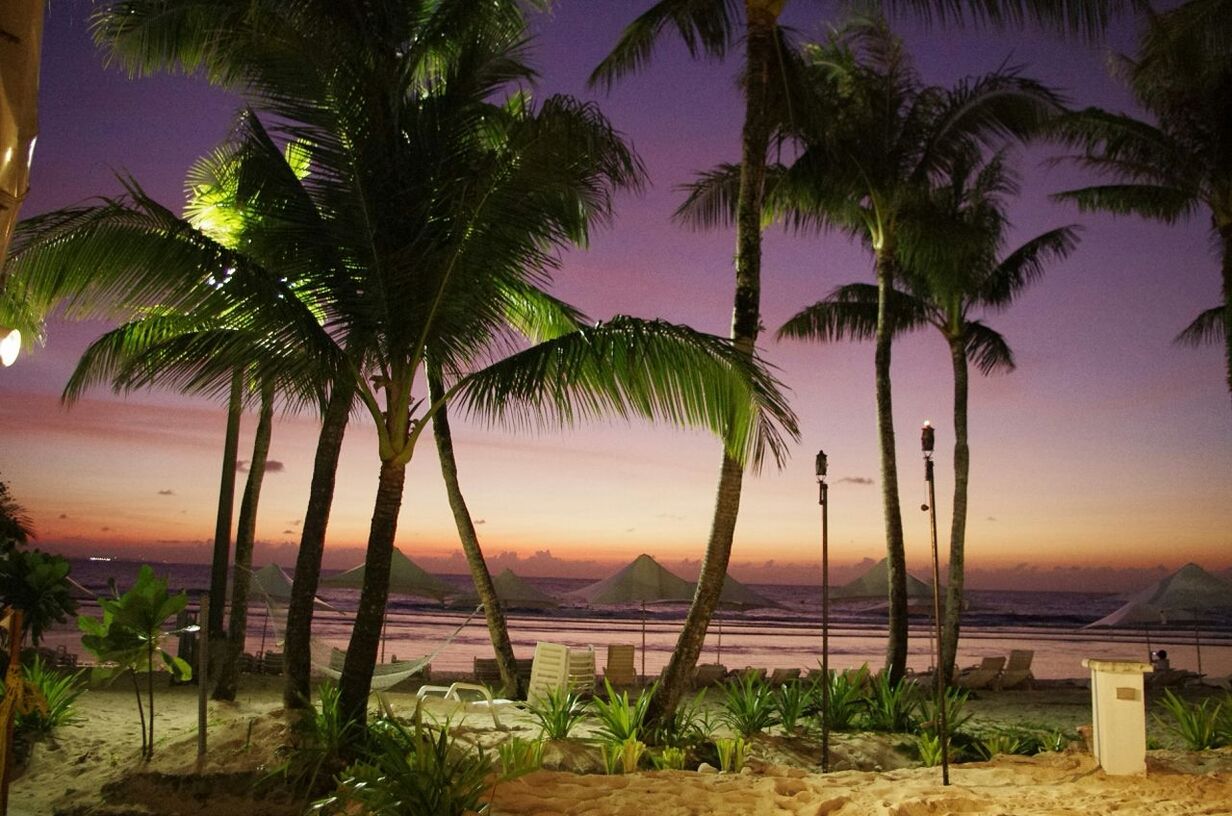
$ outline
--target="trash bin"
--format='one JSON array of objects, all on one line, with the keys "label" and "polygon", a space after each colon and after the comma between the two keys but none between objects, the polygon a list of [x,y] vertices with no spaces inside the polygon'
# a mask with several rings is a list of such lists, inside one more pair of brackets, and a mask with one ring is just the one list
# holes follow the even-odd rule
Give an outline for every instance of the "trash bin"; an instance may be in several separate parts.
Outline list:
[{"label": "trash bin", "polygon": [[1081,664],[1090,670],[1093,714],[1093,742],[1095,757],[1106,773],[1118,775],[1144,774],[1146,770],[1145,758],[1146,744],[1146,713],[1143,675],[1153,669],[1149,663],[1131,661],[1084,659]]}]

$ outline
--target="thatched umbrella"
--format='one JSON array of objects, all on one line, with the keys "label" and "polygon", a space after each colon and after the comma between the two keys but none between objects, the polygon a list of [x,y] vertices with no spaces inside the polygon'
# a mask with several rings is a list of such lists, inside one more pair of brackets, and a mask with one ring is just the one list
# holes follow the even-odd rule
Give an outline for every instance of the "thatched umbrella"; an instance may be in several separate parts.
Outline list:
[{"label": "thatched umbrella", "polygon": [[[833,588],[830,593],[832,599],[852,600],[865,599],[885,599],[888,591],[888,560],[883,558],[871,567],[862,575],[846,584]],[[909,574],[906,578],[908,598],[927,599],[931,604],[932,592],[930,585]]]},{"label": "thatched umbrella", "polygon": [[514,608],[545,609],[559,607],[559,602],[553,597],[531,585],[507,568],[492,580],[498,597],[506,608]]}]

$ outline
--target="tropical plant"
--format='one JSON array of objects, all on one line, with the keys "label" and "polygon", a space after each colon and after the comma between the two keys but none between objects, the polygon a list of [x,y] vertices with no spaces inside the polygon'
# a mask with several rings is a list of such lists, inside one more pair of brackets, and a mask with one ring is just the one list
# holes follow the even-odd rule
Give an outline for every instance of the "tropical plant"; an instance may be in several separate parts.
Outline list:
[{"label": "tropical plant", "polygon": [[723,710],[720,716],[721,721],[742,736],[750,736],[763,732],[778,721],[775,696],[766,680],[757,673],[752,671],[744,673],[735,679],[728,681],[724,686]]},{"label": "tropical plant", "polygon": [[655,683],[631,702],[627,691],[616,692],[605,677],[606,700],[596,696],[591,702],[592,711],[600,723],[598,734],[610,741],[618,743],[639,738],[650,702],[657,688]]},{"label": "tropical plant", "polygon": [[714,729],[711,719],[711,711],[705,706],[706,689],[701,689],[690,699],[683,702],[673,711],[663,717],[650,728],[652,744],[688,749],[710,739]]},{"label": "tropical plant", "polygon": [[741,736],[731,738],[716,738],[714,742],[719,758],[721,771],[725,773],[739,772],[744,766],[746,755],[746,740]]},{"label": "tropical plant", "polygon": [[[945,696],[945,708],[947,732],[951,735],[959,733],[970,720],[973,715],[965,709],[969,698],[969,692],[963,689],[955,688],[947,688]],[[922,701],[920,705],[921,717],[919,727],[922,732],[937,733],[939,724],[939,707],[934,696],[930,696]]]},{"label": "tropical plant", "polygon": [[901,733],[912,732],[915,728],[921,701],[920,690],[915,683],[905,680],[896,681],[891,679],[886,671],[872,677],[870,692],[865,713],[866,725],[870,730]]},{"label": "tropical plant", "polygon": [[[853,729],[860,716],[867,708],[865,690],[869,683],[869,668],[866,664],[857,669],[839,671],[831,670],[829,679],[830,683],[828,709],[819,709],[819,716],[827,716],[830,729],[837,731],[848,731]],[[814,694],[815,698],[820,706],[821,694]]]},{"label": "tropical plant", "polygon": [[[767,157],[775,128],[799,118],[812,118],[813,110],[801,88],[793,51],[778,24],[788,0],[660,0],[629,24],[615,47],[592,74],[591,82],[612,82],[649,64],[657,41],[665,31],[674,31],[694,57],[721,58],[738,40],[744,44],[744,64],[741,81],[745,104],[737,185],[731,199],[736,235],[735,275],[736,289],[731,337],[750,352],[755,347],[760,327],[761,220],[767,179]],[[740,498],[742,472],[725,457],[720,474],[714,518],[695,597],[664,679],[664,690],[654,704],[653,720],[672,710],[683,697],[723,585]],[[917,13],[927,20],[1013,24],[1032,21],[1093,36],[1102,31],[1111,10],[1140,0],[1083,0],[1061,4],[1044,0],[926,0],[900,1],[888,5]],[[899,676],[905,671],[907,625],[904,583],[902,598],[892,598],[890,668]],[[905,565],[891,573],[905,583]]]},{"label": "tropical plant", "polygon": [[[254,3],[220,9],[217,18],[196,17],[193,3],[126,3],[105,38],[126,43],[134,66],[186,64],[248,88],[256,101],[312,146],[312,198],[330,218],[281,234],[298,245],[334,247],[342,260],[317,271],[328,325],[348,354],[352,383],[377,429],[380,470],[361,597],[341,685],[343,707],[353,718],[363,720],[388,589],[388,571],[407,466],[428,423],[446,403],[486,417],[572,420],[601,413],[647,416],[707,427],[724,437],[730,455],[755,460],[762,449],[782,450],[772,415],[791,424],[788,411],[746,352],[724,341],[668,325],[622,318],[562,335],[480,369],[505,346],[508,310],[546,279],[560,248],[585,241],[591,226],[610,217],[612,191],[640,182],[641,165],[593,107],[555,96],[535,105],[521,92],[496,102],[504,89],[531,76],[523,61],[524,25],[517,2],[432,5],[411,16],[400,6],[379,5],[363,16],[329,3]],[[439,366],[447,399],[423,401],[414,395],[424,365]],[[186,45],[181,22],[202,37]],[[225,23],[227,38],[211,36]]]},{"label": "tropical plant", "polygon": [[[93,671],[98,678],[111,679],[126,671],[132,679],[141,723],[142,756],[148,760],[154,753],[154,677],[157,672],[166,669],[178,680],[190,679],[192,668],[182,659],[167,652],[162,647],[163,640],[179,631],[165,631],[163,627],[188,605],[187,593],[169,594],[166,580],[156,578],[152,569],[143,564],[132,587],[118,597],[98,599],[103,613],[101,620],[86,616],[78,617],[83,646],[95,656],[100,665]],[[147,675],[146,701],[143,702],[137,676],[138,669]]]},{"label": "tropical plant", "polygon": [[586,714],[587,706],[574,691],[560,688],[552,688],[536,701],[528,706],[531,715],[540,726],[542,738],[550,740],[563,740],[568,738],[573,729]]},{"label": "tropical plant", "polygon": [[[1089,107],[1060,121],[1058,131],[1063,143],[1077,151],[1069,160],[1100,175],[1107,182],[1056,194],[1057,199],[1075,202],[1082,211],[1105,211],[1117,215],[1135,215],[1172,224],[1203,214],[1208,217],[1215,247],[1220,255],[1222,304],[1203,312],[1177,337],[1178,342],[1193,345],[1224,340],[1227,386],[1232,395],[1232,175],[1225,170],[1232,159],[1232,62],[1226,47],[1228,30],[1226,1],[1192,0],[1169,12],[1149,18],[1136,58],[1123,56],[1115,63],[1117,73],[1126,80],[1138,106],[1150,115],[1149,120]],[[1210,34],[1222,31],[1223,47],[1211,48]]]},{"label": "tropical plant", "polygon": [[7,483],[0,479],[0,547],[7,547],[11,543],[25,545],[34,536],[32,522],[25,508],[20,505],[13,496]]},{"label": "tropical plant", "polygon": [[633,773],[637,771],[642,757],[646,749],[646,745],[635,737],[630,737],[623,740],[604,740],[601,745],[606,772],[610,775],[618,773]]},{"label": "tropical plant", "polygon": [[1009,755],[1021,753],[1023,741],[1017,736],[1010,733],[996,733],[983,736],[975,745],[977,751],[985,760],[990,760],[999,755]]},{"label": "tropical plant", "polygon": [[1227,733],[1221,719],[1221,713],[1226,700],[1219,701],[1212,697],[1191,704],[1178,696],[1170,689],[1166,689],[1158,704],[1169,717],[1155,715],[1156,721],[1180,738],[1190,750],[1199,751],[1219,747],[1225,743]]},{"label": "tropical plant", "polygon": [[[77,723],[82,719],[74,704],[85,691],[85,685],[82,679],[83,672],[61,672],[46,666],[39,655],[35,655],[34,659],[22,666],[22,676],[29,692],[34,694],[36,702],[26,711],[18,711],[14,718],[15,734],[24,738],[35,739],[45,737],[61,726]],[[5,695],[3,680],[0,676],[0,699]]]},{"label": "tropical plant", "polygon": [[779,722],[786,733],[791,734],[796,730],[798,724],[814,701],[811,689],[799,680],[786,683],[773,691],[775,708]]},{"label": "tropical plant", "polygon": [[941,764],[943,754],[940,734],[933,732],[922,732],[916,735],[916,749],[920,757],[921,763],[926,767],[935,767]]},{"label": "tropical plant", "polygon": [[306,710],[300,710],[292,728],[292,741],[285,751],[285,759],[272,775],[282,780],[295,791],[307,794],[320,793],[322,785],[331,783],[335,776],[346,768],[344,749],[354,742],[353,733],[358,726],[342,717],[338,703],[339,695],[336,685],[327,681],[318,688],[318,704]]},{"label": "tropical plant", "polygon": [[61,556],[45,553],[37,549],[23,549],[13,546],[0,549],[0,604],[22,611],[23,640],[27,637],[31,646],[38,646],[46,629],[55,624],[67,621],[76,611],[77,605],[71,594],[71,588],[68,578],[71,568],[69,561]]},{"label": "tropical plant", "polygon": [[369,732],[370,746],[364,758],[351,765],[339,776],[339,792],[316,805],[326,813],[351,813],[356,807],[373,816],[398,816],[408,813],[456,816],[483,811],[483,799],[488,790],[493,764],[481,747],[458,745],[446,726],[437,730],[417,720],[408,728],[387,719]]},{"label": "tropical plant", "polygon": [[667,746],[652,755],[652,760],[656,769],[663,770],[684,770],[687,757],[687,753],[683,748],[671,746]]},{"label": "tropical plant", "polygon": [[498,753],[502,780],[511,780],[541,768],[543,752],[545,744],[543,740],[528,740],[517,737],[513,737],[508,740],[499,744]]}]

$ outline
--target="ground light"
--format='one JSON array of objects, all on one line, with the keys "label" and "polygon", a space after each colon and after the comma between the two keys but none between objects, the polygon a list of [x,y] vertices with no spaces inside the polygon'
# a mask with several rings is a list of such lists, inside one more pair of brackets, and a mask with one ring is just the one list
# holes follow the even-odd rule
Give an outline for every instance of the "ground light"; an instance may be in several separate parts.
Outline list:
[{"label": "ground light", "polygon": [[0,326],[0,363],[5,367],[11,366],[18,356],[21,346],[21,334],[19,330]]},{"label": "ground light", "polygon": [[943,785],[949,785],[947,712],[946,707],[946,685],[945,672],[942,663],[942,626],[940,596],[940,577],[935,498],[933,453],[935,446],[935,432],[930,422],[925,420],[922,427],[921,441],[924,460],[928,499],[924,509],[929,510],[933,577],[933,606],[936,635],[935,642],[934,665],[937,705],[937,723]]},{"label": "ground light", "polygon": [[824,451],[819,451],[816,457],[815,469],[819,487],[819,501],[822,517],[821,538],[822,588],[822,751],[821,765],[823,772],[828,772],[830,763],[829,747],[830,735],[830,679],[828,659],[829,645],[829,587],[828,564],[828,485],[826,481],[827,471],[827,457]]}]

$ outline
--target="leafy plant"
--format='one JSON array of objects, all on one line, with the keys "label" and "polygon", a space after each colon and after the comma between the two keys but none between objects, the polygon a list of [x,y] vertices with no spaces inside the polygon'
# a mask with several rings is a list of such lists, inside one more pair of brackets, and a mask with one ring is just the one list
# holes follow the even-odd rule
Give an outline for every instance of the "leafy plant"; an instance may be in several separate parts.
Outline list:
[{"label": "leafy plant", "polygon": [[15,730],[35,738],[47,736],[60,726],[78,723],[81,719],[73,704],[85,691],[81,671],[68,673],[57,671],[45,666],[37,655],[31,663],[23,667],[23,673],[27,684],[41,695],[43,706],[36,706],[28,713],[19,713],[15,719]]},{"label": "leafy plant", "polygon": [[[959,732],[969,721],[972,715],[965,710],[969,697],[969,692],[963,689],[953,688],[946,688],[945,707],[947,731],[951,734]],[[924,719],[920,724],[920,730],[935,734],[939,725],[938,708],[934,698],[930,697],[922,701],[920,708]]]},{"label": "leafy plant", "polygon": [[514,737],[509,740],[500,744],[498,750],[501,774],[502,779],[511,780],[539,769],[542,765],[542,760],[544,745],[543,740],[526,740],[518,737]]},{"label": "leafy plant", "polygon": [[530,712],[540,726],[543,738],[554,740],[562,740],[567,739],[572,730],[585,715],[586,706],[575,692],[563,689],[550,689],[540,701],[529,707]]},{"label": "leafy plant", "polygon": [[318,783],[329,782],[346,767],[345,752],[358,728],[355,722],[344,717],[339,706],[339,691],[333,683],[327,681],[320,686],[318,693],[319,704],[304,712],[292,728],[293,744],[286,752],[287,758],[273,773],[285,780],[294,790],[309,794],[318,792]]},{"label": "leafy plant", "polygon": [[1071,737],[1059,728],[1048,733],[1044,742],[1044,746],[1048,751],[1055,752],[1062,752],[1068,747],[1071,741]]},{"label": "leafy plant", "polygon": [[653,732],[652,740],[655,744],[683,748],[689,748],[709,739],[714,729],[710,717],[710,713],[704,705],[706,690],[702,688],[691,700],[681,703],[674,712],[664,717]]},{"label": "leafy plant", "polygon": [[27,550],[9,546],[0,549],[0,604],[21,610],[23,634],[28,636],[30,645],[38,647],[44,631],[55,623],[67,622],[77,609],[76,601],[72,598],[68,579],[70,565],[67,559],[35,549]]},{"label": "leafy plant", "polygon": [[[101,620],[86,616],[79,617],[83,646],[95,655],[101,666],[95,669],[96,676],[111,679],[127,671],[132,679],[142,728],[142,756],[152,758],[154,747],[154,673],[165,668],[177,679],[191,678],[191,667],[183,660],[166,652],[162,647],[163,640],[179,631],[165,632],[162,627],[188,604],[187,594],[171,595],[167,589],[167,581],[156,578],[149,565],[143,565],[132,588],[113,599],[100,598],[103,615]],[[147,703],[143,703],[136,673],[139,669],[147,673]]]},{"label": "leafy plant", "polygon": [[986,760],[990,760],[996,756],[1022,753],[1023,742],[1019,736],[1008,733],[997,733],[984,736],[975,743],[975,750]]},{"label": "leafy plant", "polygon": [[454,816],[480,812],[493,764],[482,749],[458,746],[446,728],[434,729],[417,719],[409,729],[394,721],[387,720],[370,731],[368,755],[342,772],[338,794],[316,804],[317,809],[333,813],[353,813],[356,806],[369,816],[401,816],[406,813]]},{"label": "leafy plant", "polygon": [[600,749],[604,764],[605,773],[608,775],[615,775],[620,773],[622,760],[620,744],[615,742],[605,742],[600,744]]},{"label": "leafy plant", "polygon": [[1175,694],[1172,690],[1168,689],[1158,704],[1171,716],[1169,721],[1156,714],[1156,720],[1183,740],[1188,748],[1196,751],[1219,747],[1225,742],[1226,730],[1221,734],[1221,712],[1226,701],[1217,701],[1213,698],[1208,698],[1199,703],[1187,703]]},{"label": "leafy plant", "polygon": [[923,765],[927,767],[934,767],[941,764],[942,753],[940,733],[924,731],[916,735],[916,747]]},{"label": "leafy plant", "polygon": [[656,768],[660,770],[684,770],[687,754],[683,748],[669,746],[663,748],[659,753],[652,755],[652,760]]},{"label": "leafy plant", "polygon": [[619,743],[639,737],[650,702],[657,687],[657,683],[653,685],[634,702],[630,701],[628,693],[624,691],[617,693],[605,678],[607,701],[597,697],[591,702],[595,715],[600,720],[599,734],[608,740]]},{"label": "leafy plant", "polygon": [[721,771],[727,773],[738,772],[743,768],[746,756],[746,741],[742,736],[732,738],[717,738],[714,742],[719,758]]},{"label": "leafy plant", "polygon": [[913,683],[901,680],[896,683],[890,681],[888,673],[883,673],[874,677],[871,683],[871,693],[866,714],[867,724],[870,730],[892,732],[909,732],[915,729],[916,715],[920,705],[920,693],[918,687]]},{"label": "leafy plant", "polygon": [[[831,729],[837,731],[845,731],[852,730],[859,716],[868,709],[864,690],[868,684],[869,668],[865,665],[857,669],[840,672],[831,671],[829,678],[828,722]],[[819,693],[816,700],[821,704]]]},{"label": "leafy plant", "polygon": [[621,741],[609,740],[601,744],[606,768],[608,774],[636,772],[642,756],[646,748],[645,743],[632,737]]},{"label": "leafy plant", "polygon": [[720,717],[722,721],[742,736],[747,737],[764,731],[778,721],[778,713],[775,706],[775,698],[767,682],[756,673],[749,672],[726,684],[723,704],[724,710]]},{"label": "leafy plant", "polygon": [[812,695],[809,688],[804,683],[797,681],[793,681],[784,684],[774,691],[774,699],[775,709],[780,723],[785,731],[789,734],[795,731],[799,722],[812,702]]}]

